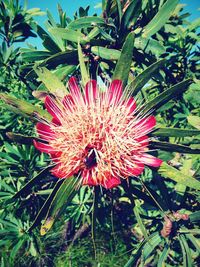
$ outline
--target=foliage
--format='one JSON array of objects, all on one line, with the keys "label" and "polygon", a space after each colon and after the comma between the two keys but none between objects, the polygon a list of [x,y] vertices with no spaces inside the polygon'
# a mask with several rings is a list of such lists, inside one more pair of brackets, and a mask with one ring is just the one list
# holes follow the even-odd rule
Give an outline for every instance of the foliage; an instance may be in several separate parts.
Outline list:
[{"label": "foliage", "polygon": [[[0,52],[0,84],[2,104],[1,125],[1,140],[2,144],[0,152],[1,161],[0,172],[0,230],[1,266],[67,266],[73,263],[73,266],[132,266],[198,266],[200,246],[198,238],[200,234],[198,227],[199,221],[200,156],[199,97],[199,45],[198,20],[192,22],[185,19],[190,15],[184,12],[184,6],[173,0],[131,1],[102,1],[102,15],[88,15],[89,8],[80,7],[72,19],[68,17],[58,4],[59,23],[48,10],[45,30],[39,25],[32,16],[44,14],[37,8],[31,10],[21,6],[17,0],[0,1],[0,20],[2,44]],[[128,84],[128,89],[142,104],[140,109],[156,114],[158,126],[151,134],[151,150],[166,162],[157,170],[148,167],[140,177],[131,179],[129,184],[124,182],[121,186],[112,190],[97,190],[92,187],[83,187],[76,189],[76,180],[58,180],[49,173],[50,167],[48,155],[37,152],[32,144],[35,137],[34,124],[38,118],[51,119],[43,107],[42,101],[48,93],[61,99],[67,92],[67,81],[71,75],[77,76],[85,84],[89,78],[98,79],[103,83],[115,78],[122,79],[124,85]],[[39,50],[32,46],[25,48],[16,48],[16,42],[22,42],[31,36],[37,36],[42,39],[44,50]]]}]

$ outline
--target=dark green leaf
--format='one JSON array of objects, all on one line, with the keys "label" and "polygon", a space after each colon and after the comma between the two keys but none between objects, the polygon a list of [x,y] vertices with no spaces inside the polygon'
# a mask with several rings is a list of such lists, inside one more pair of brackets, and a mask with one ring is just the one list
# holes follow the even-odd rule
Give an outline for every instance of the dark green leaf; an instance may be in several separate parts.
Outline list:
[{"label": "dark green leaf", "polygon": [[144,244],[143,250],[142,257],[145,262],[154,250],[155,252],[155,248],[162,242],[162,239],[159,233],[160,232],[155,232],[155,233],[151,235],[148,239],[148,243],[147,241],[145,245]]},{"label": "dark green leaf", "polygon": [[134,35],[133,33],[129,33],[122,48],[121,54],[114,71],[113,75],[112,80],[117,79],[122,80],[124,86],[126,86],[130,69],[132,61],[132,57],[134,45]]},{"label": "dark green leaf", "polygon": [[104,47],[97,46],[93,46],[91,49],[92,53],[93,53],[98,56],[105,59],[113,61],[114,60],[118,60],[120,56],[121,52],[119,50],[106,48]]},{"label": "dark green leaf", "polygon": [[78,45],[78,55],[80,66],[81,76],[84,87],[89,80],[90,80],[89,76],[85,63],[84,56],[82,52],[82,50],[79,42]]},{"label": "dark green leaf", "polygon": [[166,260],[169,253],[170,249],[169,245],[166,243],[163,249],[163,250],[160,255],[159,258],[158,262],[157,267],[163,267],[165,264],[164,263]]},{"label": "dark green leaf", "polygon": [[93,27],[97,25],[104,25],[105,23],[103,18],[99,17],[92,16],[90,17],[82,17],[73,21],[68,24],[68,28],[71,29],[75,30],[80,29],[86,28]]},{"label": "dark green leaf", "polygon": [[56,35],[65,40],[78,43],[79,41],[82,44],[84,44],[88,42],[88,40],[86,36],[79,31],[71,30],[73,29],[61,28],[50,28],[49,30],[51,34]]},{"label": "dark green leaf", "polygon": [[169,137],[188,137],[198,135],[200,134],[200,130],[183,129],[176,128],[172,128],[168,127],[169,128],[160,128],[155,130],[155,131],[151,133],[152,136]]}]

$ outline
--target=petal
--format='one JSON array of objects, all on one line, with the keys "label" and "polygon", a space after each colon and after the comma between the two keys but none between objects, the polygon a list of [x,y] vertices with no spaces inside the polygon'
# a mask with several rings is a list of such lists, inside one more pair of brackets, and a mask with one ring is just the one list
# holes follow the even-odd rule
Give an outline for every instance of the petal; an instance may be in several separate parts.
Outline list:
[{"label": "petal", "polygon": [[82,173],[82,177],[83,179],[82,184],[85,185],[94,186],[98,185],[97,181],[96,181],[92,178],[91,171],[86,169],[84,169]]},{"label": "petal", "polygon": [[127,167],[127,172],[130,173],[130,176],[138,176],[144,171],[144,167],[145,167],[143,163],[138,162],[137,164],[136,162],[136,167],[132,168],[134,167]]},{"label": "petal", "polygon": [[97,89],[98,91],[97,86],[97,82],[95,80],[91,80],[88,82],[87,83],[85,87],[85,100],[86,104],[90,105],[91,103],[95,103],[97,98],[98,93]]},{"label": "petal", "polygon": [[50,96],[46,96],[45,101],[45,106],[47,110],[52,116],[52,117],[56,119],[56,121],[60,122],[59,118],[59,114],[60,115],[62,114],[60,109],[55,102]]},{"label": "petal", "polygon": [[125,105],[129,112],[129,114],[131,114],[135,111],[136,107],[136,102],[134,98],[132,97],[130,97],[125,103]]},{"label": "petal", "polygon": [[58,178],[66,178],[66,174],[63,170],[61,166],[63,166],[61,164],[57,164],[53,169],[52,168],[50,172],[53,173],[51,174],[57,177]]},{"label": "petal", "polygon": [[54,151],[53,148],[48,144],[44,144],[46,143],[39,142],[35,140],[33,140],[33,143],[36,149],[37,149],[41,152],[48,153],[55,153],[55,149]]},{"label": "petal", "polygon": [[120,178],[112,176],[109,178],[109,179],[104,182],[105,183],[101,185],[103,186],[107,189],[110,189],[115,187],[119,185],[120,184],[121,184]]},{"label": "petal", "polygon": [[82,102],[83,102],[83,100],[80,88],[79,87],[77,81],[75,77],[71,77],[68,82],[69,89],[72,97],[74,101],[79,102],[77,103]]},{"label": "petal", "polygon": [[69,94],[66,96],[65,96],[62,102],[64,106],[68,111],[72,112],[73,110],[73,108],[75,104],[73,99],[71,95]]},{"label": "petal", "polygon": [[54,136],[54,132],[51,130],[50,126],[43,123],[40,123],[40,122],[36,124],[37,133],[39,134],[39,137],[43,139],[49,141],[47,140],[51,140]]},{"label": "petal", "polygon": [[108,90],[108,97],[109,101],[108,99],[110,105],[117,105],[121,99],[123,94],[122,87],[122,81],[120,80],[113,80],[111,83],[111,84]]},{"label": "petal", "polygon": [[145,135],[137,138],[134,139],[141,144],[141,146],[145,147],[144,148],[148,146],[149,144],[149,140],[148,136]]},{"label": "petal", "polygon": [[140,161],[147,165],[154,167],[160,167],[160,165],[161,165],[163,161],[160,159],[148,154],[144,153],[140,158]]},{"label": "petal", "polygon": [[139,131],[137,131],[145,134],[148,133],[154,128],[156,124],[156,120],[154,116],[149,116],[149,117],[141,119],[137,125],[136,127],[137,127]]}]

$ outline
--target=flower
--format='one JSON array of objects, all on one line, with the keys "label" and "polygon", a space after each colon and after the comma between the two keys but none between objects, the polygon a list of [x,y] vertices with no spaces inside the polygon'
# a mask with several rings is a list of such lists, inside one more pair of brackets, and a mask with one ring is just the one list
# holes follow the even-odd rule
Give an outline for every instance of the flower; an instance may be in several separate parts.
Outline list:
[{"label": "flower", "polygon": [[33,140],[34,144],[37,149],[50,155],[55,167],[51,170],[52,174],[59,178],[67,178],[75,174],[79,175],[82,184],[91,186],[100,185],[108,189],[115,187],[121,183],[121,179],[126,179],[131,176],[138,176],[144,171],[144,164],[155,167],[159,167],[162,161],[147,153],[148,151],[149,139],[147,134],[151,132],[157,122],[153,116],[146,116],[137,111],[136,106],[136,102],[133,97],[127,96],[122,90],[122,81],[118,80],[112,81],[108,89],[103,92],[99,90],[96,80],[90,80],[86,85],[82,92],[73,76],[69,81],[69,87],[70,93],[61,100],[51,96],[46,96],[45,103],[46,110],[54,117],[50,123],[44,122],[38,122],[36,126],[39,137],[43,142]]}]

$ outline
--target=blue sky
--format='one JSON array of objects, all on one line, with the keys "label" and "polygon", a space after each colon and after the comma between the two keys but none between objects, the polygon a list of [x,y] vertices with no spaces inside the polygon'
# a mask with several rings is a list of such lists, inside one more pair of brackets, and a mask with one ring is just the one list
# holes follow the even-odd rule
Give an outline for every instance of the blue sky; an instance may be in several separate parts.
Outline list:
[{"label": "blue sky", "polygon": [[[101,0],[47,0],[28,0],[28,8],[32,8],[39,7],[42,11],[46,11],[48,9],[52,14],[54,18],[58,21],[57,8],[57,3],[59,3],[63,9],[65,11],[66,11],[67,16],[72,17],[75,12],[76,11],[77,11],[80,6],[84,7],[84,8],[89,5],[90,7],[90,12],[89,14],[91,15],[95,13],[100,13],[101,10],[99,9],[94,8],[97,4],[101,2]],[[189,20],[193,20],[199,17],[200,17],[200,5],[200,1],[198,0],[181,0],[180,3],[186,4],[185,11],[185,12],[189,12],[191,15]],[[29,38],[28,42],[38,47],[38,48],[42,48],[40,39],[38,38]],[[41,26],[44,27],[44,23],[47,19],[45,15],[41,17],[36,17],[36,19]],[[23,0],[19,1],[23,4]]]}]

